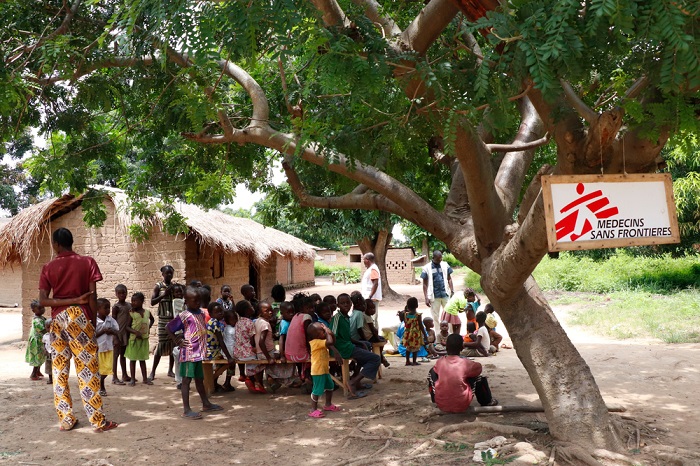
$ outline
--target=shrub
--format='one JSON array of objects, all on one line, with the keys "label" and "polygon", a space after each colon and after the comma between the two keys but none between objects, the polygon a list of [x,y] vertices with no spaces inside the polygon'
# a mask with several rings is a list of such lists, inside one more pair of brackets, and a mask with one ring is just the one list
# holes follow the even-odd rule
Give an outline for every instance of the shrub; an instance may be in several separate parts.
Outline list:
[{"label": "shrub", "polygon": [[463,265],[452,253],[446,253],[444,254],[443,255],[443,260],[447,263],[453,268],[464,267],[464,263]]},{"label": "shrub", "polygon": [[350,284],[355,283],[359,283],[361,279],[361,272],[360,268],[354,267],[332,266],[327,265],[322,262],[317,261],[314,265],[314,270],[315,276],[329,276],[334,273],[344,275],[346,282]]}]

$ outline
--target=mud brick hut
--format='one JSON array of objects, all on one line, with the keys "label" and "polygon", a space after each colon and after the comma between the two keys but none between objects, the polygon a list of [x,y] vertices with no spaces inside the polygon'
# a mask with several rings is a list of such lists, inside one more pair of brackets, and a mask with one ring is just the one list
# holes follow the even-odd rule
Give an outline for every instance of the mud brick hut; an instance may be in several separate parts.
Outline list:
[{"label": "mud brick hut", "polygon": [[[174,281],[184,284],[195,278],[211,286],[213,296],[217,297],[221,284],[231,285],[235,300],[241,299],[238,291],[243,284],[254,285],[261,300],[269,297],[272,286],[278,283],[290,288],[313,285],[315,252],[311,246],[292,236],[248,219],[235,217],[214,210],[206,211],[190,204],[177,204],[176,209],[184,218],[189,230],[186,234],[172,235],[164,231],[158,218],[148,219],[150,234],[148,240],[137,242],[129,235],[129,227],[135,223],[127,211],[127,199],[122,191],[108,188],[80,196],[67,195],[47,200],[23,210],[0,228],[0,277],[12,277],[14,292],[1,300],[18,301],[23,308],[23,338],[27,337],[32,315],[29,304],[38,297],[39,277],[42,265],[52,259],[51,232],[60,227],[66,227],[74,234],[74,251],[96,258],[104,278],[97,286],[98,296],[114,300],[114,286],[123,282],[131,292],[140,291],[149,297],[155,283],[161,279],[160,267],[170,263],[175,269]],[[107,217],[102,227],[90,228],[84,222],[81,204],[86,195],[102,195]],[[21,270],[21,281],[16,279]]]}]

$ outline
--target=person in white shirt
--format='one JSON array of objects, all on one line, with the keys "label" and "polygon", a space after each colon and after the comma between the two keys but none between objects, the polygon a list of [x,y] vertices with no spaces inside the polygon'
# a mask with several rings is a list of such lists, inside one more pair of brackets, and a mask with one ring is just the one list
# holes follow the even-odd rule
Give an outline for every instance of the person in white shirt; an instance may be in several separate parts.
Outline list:
[{"label": "person in white shirt", "polygon": [[366,268],[361,281],[361,291],[363,299],[370,299],[374,302],[376,311],[373,317],[375,328],[379,328],[378,323],[379,307],[379,303],[382,299],[381,275],[378,267],[375,262],[375,257],[373,253],[366,253],[363,257],[363,262]]},{"label": "person in white shirt", "polygon": [[483,312],[478,312],[475,317],[478,325],[476,336],[476,341],[465,341],[463,344],[463,350],[460,355],[470,357],[489,356],[497,351],[496,349],[491,343],[489,335],[488,328],[485,323],[487,315]]}]

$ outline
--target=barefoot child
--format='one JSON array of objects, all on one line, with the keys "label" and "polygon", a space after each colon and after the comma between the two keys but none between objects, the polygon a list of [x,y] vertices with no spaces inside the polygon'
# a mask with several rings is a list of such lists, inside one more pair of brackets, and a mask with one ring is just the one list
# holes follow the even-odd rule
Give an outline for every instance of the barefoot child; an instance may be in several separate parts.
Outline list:
[{"label": "barefoot child", "polygon": [[[307,334],[309,343],[311,350],[311,375],[313,382],[313,386],[311,394],[312,405],[312,410],[308,415],[313,418],[320,418],[325,417],[324,411],[340,411],[340,408],[332,403],[332,396],[335,385],[329,373],[329,350],[333,351],[337,361],[342,365],[343,361],[341,355],[335,347],[335,335],[331,332],[329,328],[319,323],[312,323],[307,329]],[[318,403],[320,396],[325,393],[325,404],[322,411],[318,407]]]},{"label": "barefoot child", "polygon": [[97,323],[95,336],[98,344],[98,357],[100,380],[100,389],[99,393],[102,397],[107,395],[106,389],[104,383],[107,376],[113,372],[114,337],[117,336],[119,329],[117,321],[109,315],[110,309],[110,301],[101,297],[97,301]]},{"label": "barefoot child", "polygon": [[[406,366],[413,365],[421,365],[416,360],[419,351],[424,343],[426,333],[421,318],[421,314],[417,313],[418,300],[413,297],[408,299],[406,307],[407,311],[404,317],[405,330],[403,334],[402,343],[406,350]],[[412,365],[410,360],[412,354]]]},{"label": "barefoot child", "polygon": [[132,295],[131,302],[132,311],[130,313],[131,320],[127,328],[130,337],[129,342],[125,351],[125,355],[130,363],[130,380],[129,385],[134,387],[136,381],[135,377],[136,363],[138,360],[141,370],[143,384],[152,385],[152,381],[148,379],[146,367],[146,362],[149,358],[149,329],[154,319],[149,312],[143,308],[145,297],[143,293],[137,292]]},{"label": "barefoot child", "polygon": [[494,315],[495,311],[492,304],[489,303],[485,305],[484,310],[487,316],[486,317],[485,324],[488,329],[489,336],[491,341],[491,345],[492,345],[496,348],[496,352],[498,352],[501,343],[503,339],[502,335],[498,333],[495,329],[497,325],[497,321]]},{"label": "barefoot child", "polygon": [[[124,381],[129,383],[130,379],[127,374],[125,352],[129,339],[129,335],[127,328],[131,320],[130,314],[131,308],[131,304],[126,302],[127,294],[127,286],[120,284],[115,287],[115,293],[117,301],[112,308],[112,317],[117,323],[119,329],[114,339],[113,362],[113,372],[112,383],[118,385],[124,385]],[[121,367],[123,381],[118,378],[118,368]]]},{"label": "barefoot child", "polygon": [[30,377],[31,380],[36,381],[44,378],[40,370],[40,366],[45,362],[46,358],[44,346],[42,340],[43,335],[47,333],[46,319],[43,315],[45,311],[44,307],[40,305],[38,301],[35,300],[31,302],[31,309],[34,315],[27,343],[25,358],[26,362],[33,368]]},{"label": "barefoot child", "polygon": [[432,317],[427,316],[423,320],[423,324],[426,331],[427,337],[426,344],[425,346],[429,354],[429,358],[432,360],[440,356],[435,348],[436,336],[434,329],[434,321]]},{"label": "barefoot child", "polygon": [[[202,362],[205,356],[206,348],[206,328],[203,314],[200,308],[200,298],[198,289],[193,287],[187,287],[185,294],[185,302],[187,309],[173,318],[166,326],[166,330],[174,343],[180,347],[180,373],[182,377],[182,384],[183,418],[193,420],[202,418],[201,414],[192,410],[190,406],[189,397],[191,381],[195,379],[195,386],[203,404],[202,411],[219,411],[223,409],[219,406],[211,403],[207,397],[203,381],[204,376]],[[183,331],[182,335],[175,335],[179,331]]]},{"label": "barefoot child", "polygon": [[439,353],[445,353],[446,351],[447,339],[449,335],[449,323],[443,320],[440,324],[440,332],[436,336],[435,350]]}]

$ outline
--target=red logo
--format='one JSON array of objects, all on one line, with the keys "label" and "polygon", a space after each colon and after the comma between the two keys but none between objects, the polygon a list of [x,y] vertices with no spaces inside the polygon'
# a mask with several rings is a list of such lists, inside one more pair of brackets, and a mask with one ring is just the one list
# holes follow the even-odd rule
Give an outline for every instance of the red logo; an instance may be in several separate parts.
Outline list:
[{"label": "red logo", "polygon": [[[560,210],[561,214],[571,211],[567,216],[563,218],[555,224],[557,241],[565,238],[568,236],[571,241],[575,241],[591,231],[593,227],[589,218],[592,214],[597,219],[606,219],[618,214],[619,212],[617,207],[607,207],[610,203],[609,199],[603,195],[600,189],[584,195],[585,188],[583,183],[578,183],[576,187],[576,192],[581,196],[567,205]],[[579,222],[579,216],[580,212],[583,220]],[[580,231],[576,233],[578,224]]]}]

